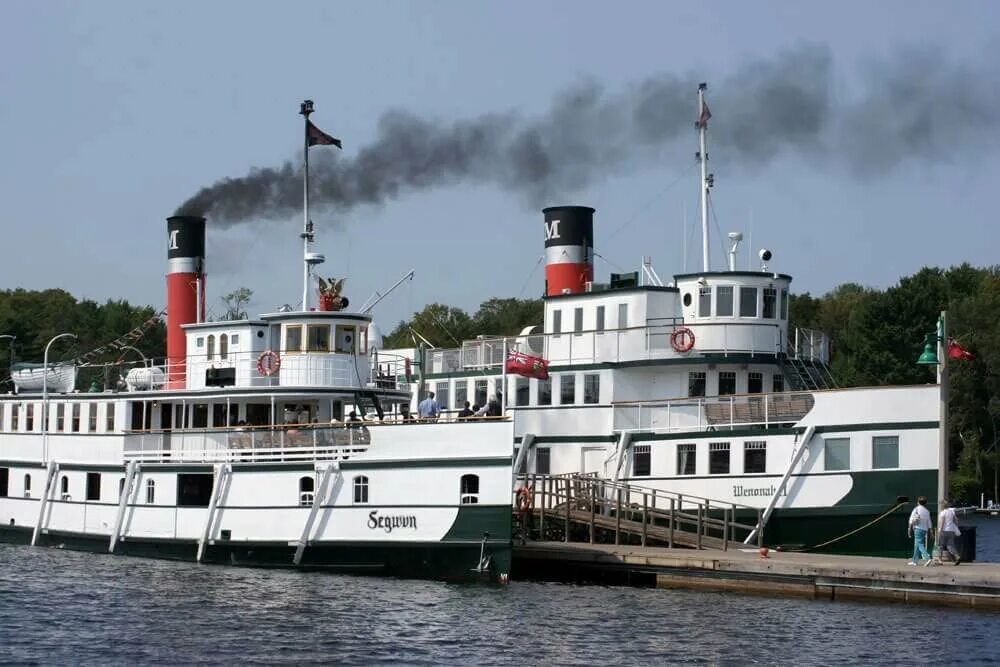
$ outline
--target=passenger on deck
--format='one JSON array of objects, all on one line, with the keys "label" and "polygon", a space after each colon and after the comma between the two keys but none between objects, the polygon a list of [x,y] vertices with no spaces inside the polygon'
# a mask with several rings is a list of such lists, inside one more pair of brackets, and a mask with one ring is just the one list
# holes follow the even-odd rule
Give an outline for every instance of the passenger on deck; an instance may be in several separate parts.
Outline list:
[{"label": "passenger on deck", "polygon": [[401,420],[405,423],[415,421],[412,415],[408,404],[402,404],[400,407],[400,414]]},{"label": "passenger on deck", "polygon": [[347,424],[349,428],[362,428],[362,421],[354,410],[351,410],[348,415]]},{"label": "passenger on deck", "polygon": [[418,413],[421,420],[432,421],[437,421],[441,411],[440,406],[436,400],[434,392],[429,392],[426,398],[418,404]]},{"label": "passenger on deck", "polygon": [[474,415],[474,411],[470,408],[470,404],[467,400],[464,404],[464,408],[459,412],[457,416],[458,420],[465,421],[470,417]]}]

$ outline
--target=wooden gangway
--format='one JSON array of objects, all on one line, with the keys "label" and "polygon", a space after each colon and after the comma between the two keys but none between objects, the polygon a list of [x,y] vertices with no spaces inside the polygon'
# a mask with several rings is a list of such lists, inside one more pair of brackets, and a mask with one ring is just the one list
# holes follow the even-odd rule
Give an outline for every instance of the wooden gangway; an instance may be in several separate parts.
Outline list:
[{"label": "wooden gangway", "polygon": [[[761,510],[757,508],[603,479],[594,474],[571,473],[558,475],[519,475],[515,500],[520,520],[522,544],[528,540],[650,545],[726,550],[745,546],[743,542],[760,522]],[[737,514],[756,516],[756,524],[743,523],[736,520]],[[762,545],[762,531],[757,531],[757,547]]]}]

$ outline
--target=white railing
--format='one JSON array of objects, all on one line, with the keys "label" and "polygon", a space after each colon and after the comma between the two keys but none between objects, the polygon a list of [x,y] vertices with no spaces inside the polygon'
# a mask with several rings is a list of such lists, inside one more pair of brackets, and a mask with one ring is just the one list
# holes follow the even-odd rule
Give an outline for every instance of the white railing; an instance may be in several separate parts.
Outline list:
[{"label": "white railing", "polygon": [[789,392],[783,393],[738,395],[675,399],[662,401],[617,403],[613,405],[613,427],[615,431],[652,432],[664,433],[673,432],[704,431],[712,429],[752,426],[766,426],[799,422],[812,408],[816,399],[808,392]]},{"label": "white railing", "polygon": [[824,332],[812,329],[802,328],[795,328],[793,339],[789,343],[789,356],[807,361],[829,364],[831,357],[831,344],[830,337]]}]

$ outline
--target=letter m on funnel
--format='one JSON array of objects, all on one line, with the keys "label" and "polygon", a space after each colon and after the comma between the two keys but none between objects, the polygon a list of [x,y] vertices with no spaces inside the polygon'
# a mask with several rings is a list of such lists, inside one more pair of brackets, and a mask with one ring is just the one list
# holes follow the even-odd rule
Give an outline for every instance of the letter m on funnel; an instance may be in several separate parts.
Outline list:
[{"label": "letter m on funnel", "polygon": [[559,230],[560,220],[545,221],[545,240],[559,239],[560,235]]}]

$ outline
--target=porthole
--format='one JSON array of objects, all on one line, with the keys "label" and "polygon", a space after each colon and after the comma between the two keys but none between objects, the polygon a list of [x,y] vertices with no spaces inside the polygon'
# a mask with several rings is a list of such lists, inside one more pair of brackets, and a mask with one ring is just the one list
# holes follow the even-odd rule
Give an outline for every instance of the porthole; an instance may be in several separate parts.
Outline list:
[{"label": "porthole", "polygon": [[692,297],[691,293],[685,293],[683,297],[683,305],[687,307],[691,305],[692,301]]}]

